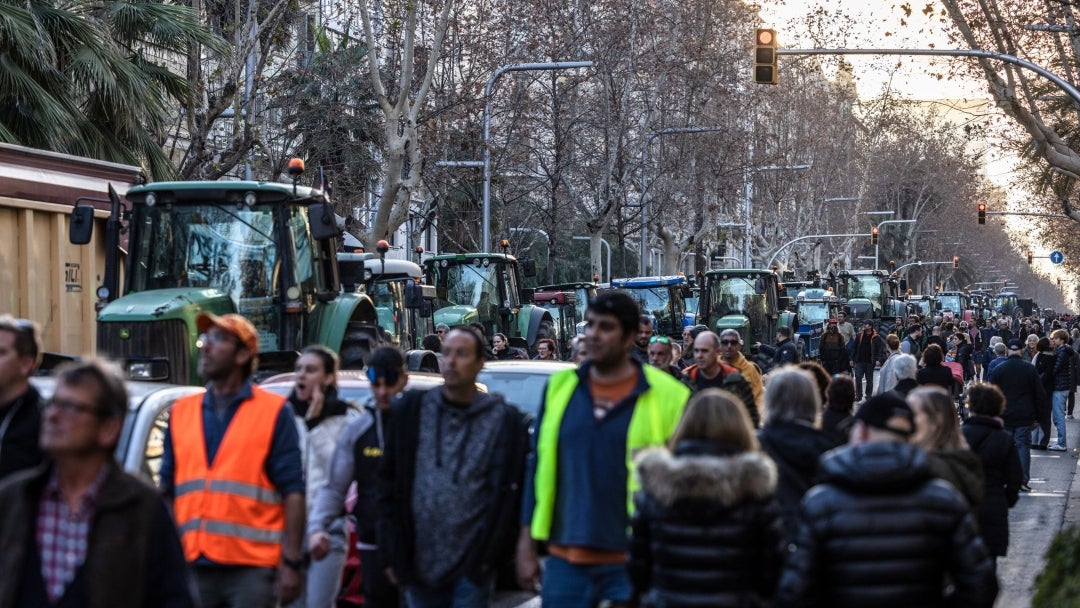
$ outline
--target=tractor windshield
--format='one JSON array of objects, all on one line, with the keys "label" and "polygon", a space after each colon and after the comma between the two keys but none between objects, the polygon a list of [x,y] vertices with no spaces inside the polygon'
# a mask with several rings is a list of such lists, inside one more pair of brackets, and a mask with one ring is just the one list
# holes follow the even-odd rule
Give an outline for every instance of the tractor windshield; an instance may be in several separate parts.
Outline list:
[{"label": "tractor windshield", "polygon": [[[498,268],[496,264],[485,265],[481,264],[466,263],[451,265],[447,267],[433,266],[435,273],[434,281],[439,307],[452,306],[464,306],[477,308],[478,311],[495,310],[499,309]],[[478,257],[475,262],[481,262]]]},{"label": "tractor windshield", "polygon": [[713,280],[709,282],[708,300],[709,314],[707,322],[710,327],[715,327],[717,322],[725,316],[734,315],[745,315],[750,319],[751,327],[760,327],[768,317],[768,302],[764,287],[756,277],[731,277],[730,278]]},{"label": "tractor windshield", "polygon": [[240,313],[248,317],[259,329],[263,350],[276,350],[279,308],[276,304],[282,284],[282,259],[288,257],[295,261],[290,265],[294,275],[286,283],[298,285],[308,293],[315,280],[313,259],[305,213],[293,213],[288,221],[288,238],[284,244],[276,238],[275,213],[272,207],[259,205],[249,208],[236,209],[233,205],[207,204],[197,205],[136,206],[132,226],[131,254],[133,258],[133,271],[128,292],[185,287],[217,290],[229,296]]},{"label": "tractor windshield", "polygon": [[943,294],[939,296],[940,307],[941,311],[948,310],[954,313],[959,313],[963,308],[960,295],[956,294]]},{"label": "tractor windshield", "polygon": [[882,287],[878,277],[873,275],[851,276],[849,275],[844,282],[845,292],[844,296],[850,299],[855,299],[860,298],[875,301],[880,300],[882,293]]},{"label": "tractor windshield", "polygon": [[798,309],[799,324],[815,324],[824,322],[830,317],[828,304],[823,301],[804,301],[799,304]]}]

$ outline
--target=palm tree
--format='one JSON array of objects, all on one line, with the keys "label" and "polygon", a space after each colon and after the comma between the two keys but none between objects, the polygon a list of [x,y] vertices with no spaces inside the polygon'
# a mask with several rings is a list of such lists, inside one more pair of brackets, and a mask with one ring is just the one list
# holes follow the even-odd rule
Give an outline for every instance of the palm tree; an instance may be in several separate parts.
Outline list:
[{"label": "palm tree", "polygon": [[201,24],[191,8],[154,2],[97,2],[33,0],[0,0],[0,141],[127,164],[143,165],[154,178],[170,177],[176,172],[161,146],[167,122],[192,92],[189,80],[173,69],[182,66],[188,48],[196,43],[223,55],[228,47]]}]

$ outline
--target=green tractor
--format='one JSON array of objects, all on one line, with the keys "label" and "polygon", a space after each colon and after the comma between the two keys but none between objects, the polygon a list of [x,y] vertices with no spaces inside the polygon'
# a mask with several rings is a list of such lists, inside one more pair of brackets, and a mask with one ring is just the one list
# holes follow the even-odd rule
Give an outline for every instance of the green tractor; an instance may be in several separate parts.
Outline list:
[{"label": "green tractor", "polygon": [[[529,302],[522,285],[518,262],[512,255],[499,253],[438,254],[423,260],[426,282],[436,288],[434,323],[454,326],[480,323],[489,339],[494,333],[504,333],[512,346],[532,349],[537,339],[556,336],[554,319],[550,312]],[[526,277],[534,275],[535,269],[530,260],[525,260]]]},{"label": "green tractor", "polygon": [[[111,215],[106,224],[107,257],[103,284],[98,289],[98,352],[121,363],[128,379],[187,384],[202,384],[198,373],[199,333],[194,322],[199,313],[239,313],[251,321],[258,330],[260,374],[292,370],[300,349],[311,344],[323,344],[343,354],[343,367],[360,368],[373,348],[386,342],[371,298],[360,293],[340,292],[335,244],[340,234],[331,205],[323,191],[291,184],[244,181],[157,182],[128,190],[126,207],[114,191],[110,191]],[[76,205],[71,218],[70,241],[76,244],[89,243],[93,225],[93,206]],[[121,222],[126,222],[127,254],[122,265],[125,286],[119,290]],[[298,180],[303,167],[290,164],[290,174]]]},{"label": "green tractor", "polygon": [[750,355],[752,346],[756,343],[774,344],[778,327],[785,326],[795,329],[795,314],[787,309],[791,299],[779,296],[779,282],[777,273],[770,269],[721,269],[708,271],[705,275],[704,287],[700,297],[698,320],[717,333],[725,329],[736,329],[742,338],[744,354]]}]

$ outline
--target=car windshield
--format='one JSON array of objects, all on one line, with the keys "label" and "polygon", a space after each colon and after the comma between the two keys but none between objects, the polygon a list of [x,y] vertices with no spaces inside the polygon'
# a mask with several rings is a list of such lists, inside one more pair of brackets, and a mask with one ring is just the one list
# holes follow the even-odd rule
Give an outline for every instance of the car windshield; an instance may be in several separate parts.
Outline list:
[{"label": "car windshield", "polygon": [[538,413],[549,377],[547,372],[518,372],[482,370],[478,376],[477,381],[487,386],[489,393],[497,393],[503,395],[507,402],[526,413],[534,416]]}]

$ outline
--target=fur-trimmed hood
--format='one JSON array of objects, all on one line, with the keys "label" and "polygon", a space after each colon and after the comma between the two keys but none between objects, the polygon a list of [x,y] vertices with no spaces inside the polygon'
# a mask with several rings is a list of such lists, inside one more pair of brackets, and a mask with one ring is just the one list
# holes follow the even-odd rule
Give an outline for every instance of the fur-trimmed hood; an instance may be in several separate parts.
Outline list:
[{"label": "fur-trimmed hood", "polygon": [[674,455],[665,448],[653,448],[644,451],[635,459],[642,489],[660,505],[667,508],[681,501],[702,501],[718,504],[727,508],[752,500],[764,500],[774,495],[777,483],[777,468],[768,456],[761,452],[742,452],[729,455],[691,454]]}]

